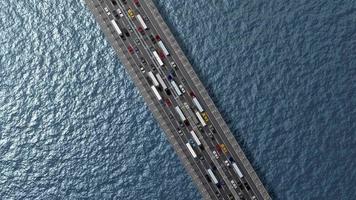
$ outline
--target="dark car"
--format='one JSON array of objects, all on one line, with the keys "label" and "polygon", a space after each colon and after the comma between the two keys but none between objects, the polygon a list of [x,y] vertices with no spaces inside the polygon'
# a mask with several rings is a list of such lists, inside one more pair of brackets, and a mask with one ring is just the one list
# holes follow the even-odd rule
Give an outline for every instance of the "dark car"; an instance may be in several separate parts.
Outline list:
[{"label": "dark car", "polygon": [[140,59],[142,64],[146,64],[147,63],[145,59],[142,57]]},{"label": "dark car", "polygon": [[149,36],[151,40],[155,45],[156,41],[153,35],[152,34]]},{"label": "dark car", "polygon": [[125,28],[122,29],[124,33],[128,38],[130,35],[129,31]]}]

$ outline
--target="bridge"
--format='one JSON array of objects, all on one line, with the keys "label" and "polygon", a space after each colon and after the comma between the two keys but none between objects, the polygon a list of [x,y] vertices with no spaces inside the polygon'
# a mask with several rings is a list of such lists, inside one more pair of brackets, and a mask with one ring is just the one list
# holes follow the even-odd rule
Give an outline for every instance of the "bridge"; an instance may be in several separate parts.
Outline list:
[{"label": "bridge", "polygon": [[152,0],[84,0],[88,8],[92,12],[110,44],[114,48],[125,68],[143,97],[149,108],[165,133],[169,141],[178,155],[185,168],[197,186],[204,199],[236,199],[241,200],[250,199],[267,200],[272,199],[269,195],[211,99],[174,37],[155,6]]}]

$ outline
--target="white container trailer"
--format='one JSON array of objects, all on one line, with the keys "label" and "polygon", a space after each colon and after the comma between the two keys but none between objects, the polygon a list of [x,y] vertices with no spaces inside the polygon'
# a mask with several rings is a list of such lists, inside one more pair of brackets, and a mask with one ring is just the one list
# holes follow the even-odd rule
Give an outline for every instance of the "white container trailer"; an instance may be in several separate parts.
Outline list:
[{"label": "white container trailer", "polygon": [[184,120],[185,122],[186,118],[181,110],[177,105],[175,108],[175,109],[178,114],[183,122]]},{"label": "white container trailer", "polygon": [[159,84],[156,78],[152,72],[150,72],[152,71],[148,72],[148,74],[154,85],[154,86],[158,87],[159,85]]},{"label": "white container trailer", "polygon": [[182,94],[182,93],[178,86],[174,80],[172,80],[171,83],[178,96],[181,96]]},{"label": "white container trailer", "polygon": [[210,177],[214,184],[218,184],[218,181],[211,169],[209,169],[207,170]]},{"label": "white container trailer", "polygon": [[196,97],[192,97],[194,98],[192,99],[194,104],[199,111],[199,112],[203,112],[204,111],[202,107]]},{"label": "white container trailer", "polygon": [[199,146],[201,146],[201,143],[199,139],[193,130],[190,131],[190,132],[194,140],[197,144]]},{"label": "white container trailer", "polygon": [[136,16],[138,20],[144,29],[147,30],[148,28],[146,24],[140,14],[139,14]]},{"label": "white container trailer", "polygon": [[202,125],[203,127],[207,125],[206,124],[201,115],[198,111],[195,113],[198,119]]},{"label": "white container trailer", "polygon": [[156,60],[161,67],[164,65],[161,59],[156,51],[153,51],[153,54]]},{"label": "white container trailer", "polygon": [[151,86],[151,88],[153,91],[156,97],[160,102],[162,99],[161,95],[160,95],[155,86]]},{"label": "white container trailer", "polygon": [[168,56],[169,54],[168,50],[167,49],[163,43],[164,42],[160,41],[157,43],[162,50],[165,55]]},{"label": "white container trailer", "polygon": [[186,143],[186,145],[191,154],[192,154],[193,158],[196,158],[197,156],[197,155],[190,144],[191,143]]},{"label": "white container trailer", "polygon": [[233,162],[232,165],[234,170],[237,174],[239,177],[240,178],[244,177],[243,176],[242,172],[240,170],[235,162]]},{"label": "white container trailer", "polygon": [[161,86],[162,86],[163,90],[166,90],[167,88],[167,86],[162,78],[158,72],[156,75],[157,79]]},{"label": "white container trailer", "polygon": [[111,23],[113,26],[116,32],[121,36],[123,35],[123,34],[118,25],[114,19],[113,20],[112,18]]}]

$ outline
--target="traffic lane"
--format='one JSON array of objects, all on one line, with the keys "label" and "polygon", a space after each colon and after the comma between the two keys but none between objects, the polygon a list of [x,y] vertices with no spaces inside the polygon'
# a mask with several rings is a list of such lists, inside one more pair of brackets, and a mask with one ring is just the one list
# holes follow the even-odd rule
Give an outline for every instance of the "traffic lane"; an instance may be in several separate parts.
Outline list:
[{"label": "traffic lane", "polygon": [[[217,151],[216,149],[216,145],[219,144],[220,144],[216,138],[213,142],[206,134],[201,133],[201,132],[196,126],[198,125],[195,124],[191,125],[195,127],[195,131],[197,135],[202,141],[204,140],[207,144],[208,147],[205,149],[208,151]],[[220,153],[220,158],[218,159],[217,160],[214,156],[212,159],[216,160],[219,162],[219,166],[225,171],[225,174],[230,182],[232,181],[230,180],[235,180],[237,175],[233,172],[225,165],[224,160],[227,160],[228,160],[227,155],[222,153]],[[190,107],[191,109],[194,105],[193,102],[189,100],[190,101],[186,100],[189,104],[188,104]],[[233,188],[237,193],[240,192],[244,193],[246,192],[239,189],[240,188],[237,189]],[[191,116],[189,112],[188,115],[192,118],[196,117],[195,116],[193,112]],[[214,141],[218,143],[214,145]],[[187,96],[182,97],[187,99]],[[244,194],[244,196],[248,196],[249,195]],[[201,123],[199,122],[198,122],[199,124]]]},{"label": "traffic lane", "polygon": [[136,27],[135,28],[136,30]]},{"label": "traffic lane", "polygon": [[[224,181],[228,183],[226,184],[231,184],[229,181],[229,180]],[[165,37],[164,34],[159,34],[163,36],[161,37]],[[154,24],[155,22],[154,23],[151,19],[151,23]],[[172,56],[175,56],[173,54],[175,53],[172,53]],[[232,189],[233,189],[232,185],[230,185]],[[179,62],[176,61],[177,65]],[[237,197],[237,194],[234,196]],[[147,15],[149,15],[148,13]],[[179,60],[178,58],[177,60]],[[158,30],[158,32],[159,32],[159,31]],[[166,43],[167,45],[167,42]],[[171,47],[171,49],[172,49],[172,48]]]},{"label": "traffic lane", "polygon": [[[187,155],[191,155],[189,154],[191,153],[187,154],[189,153],[185,151],[185,153],[186,155],[188,158],[189,159],[189,156],[188,157]],[[205,180],[205,177],[204,176],[201,178]],[[184,153],[184,149],[186,148],[182,148],[182,149]],[[135,62],[136,66],[137,66],[137,63],[136,63]],[[113,31],[111,30],[111,32],[115,32]],[[181,146],[183,146],[182,143]],[[109,24],[108,22],[107,25]],[[106,14],[105,15],[106,17]],[[110,26],[109,25],[109,27],[110,27]],[[126,45],[127,45],[127,44],[126,43]],[[136,61],[137,62],[137,59]],[[137,72],[136,71],[136,73],[137,73]],[[139,73],[140,73],[140,72],[139,71]],[[152,97],[151,96],[151,98],[152,98]],[[191,161],[190,160],[190,162],[191,162]],[[214,193],[213,192],[213,194],[214,194]]]},{"label": "traffic lane", "polygon": [[[141,55],[146,58],[146,61],[147,59],[149,63],[150,61],[149,62],[150,58],[152,62],[152,57],[151,57],[147,55]],[[146,50],[141,48],[141,53],[145,54],[143,53],[147,52],[146,53],[148,52],[144,51]],[[144,43],[142,40],[141,38],[141,43]],[[184,146],[183,144],[184,148],[186,148],[185,145]],[[138,57],[140,57],[139,55]],[[189,154],[190,156],[190,153]]]},{"label": "traffic lane", "polygon": [[[143,45],[143,46],[147,44],[143,44],[145,43],[145,39],[143,38],[144,37],[139,34],[138,35],[140,35],[138,37],[140,38],[141,42]],[[135,22],[133,22],[134,26],[131,25],[131,27],[135,27],[135,29],[141,24],[137,24],[137,21],[135,24]],[[153,60],[152,56],[147,56],[150,57],[151,60]],[[207,157],[210,158],[211,160],[211,157]],[[136,21],[138,20],[134,20]],[[141,51],[143,51],[142,49]],[[219,176],[218,174],[217,176]]]},{"label": "traffic lane", "polygon": [[[227,145],[227,146],[230,145],[230,148],[228,147],[230,150],[234,148],[231,148],[231,146],[229,142],[223,142],[228,144]],[[165,37],[165,35],[163,34],[161,34],[161,37]],[[167,43],[165,44],[170,46],[170,44],[166,42]],[[251,188],[255,185],[250,183],[249,184],[253,186]],[[155,22],[151,20],[151,23],[155,23]],[[171,46],[170,49],[173,49]],[[200,93],[197,94],[200,96]],[[219,127],[221,129],[219,125],[217,127]],[[202,99],[204,98],[199,97]],[[178,59],[177,59],[177,60],[181,61]],[[189,78],[188,81],[190,81]],[[176,52],[172,53],[173,54]],[[178,64],[177,61],[176,63]],[[147,15],[149,15],[148,13]],[[211,114],[210,116],[212,116]],[[216,126],[216,124],[214,125]],[[174,58],[174,55],[173,56]]]}]

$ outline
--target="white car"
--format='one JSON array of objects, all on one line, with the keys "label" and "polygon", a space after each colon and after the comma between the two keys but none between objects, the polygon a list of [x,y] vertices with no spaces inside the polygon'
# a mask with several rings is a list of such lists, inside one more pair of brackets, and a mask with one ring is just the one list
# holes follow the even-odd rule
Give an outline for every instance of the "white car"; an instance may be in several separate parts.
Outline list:
[{"label": "white car", "polygon": [[183,86],[183,85],[180,84],[179,87],[183,94],[184,93],[186,92]]},{"label": "white car", "polygon": [[110,15],[109,9],[106,7],[104,9],[108,16]]},{"label": "white car", "polygon": [[171,64],[173,68],[177,68],[177,66],[175,62],[171,62]]},{"label": "white car", "polygon": [[119,9],[116,10],[116,11],[119,16],[122,17],[124,16],[121,10]]},{"label": "white car", "polygon": [[227,167],[231,166],[230,165],[230,162],[227,160],[224,161],[224,162]]},{"label": "white car", "polygon": [[216,159],[219,159],[219,154],[215,151],[213,151],[213,153]]},{"label": "white car", "polygon": [[231,180],[231,185],[232,183],[233,188],[237,189],[237,185],[235,181],[233,180]]}]

